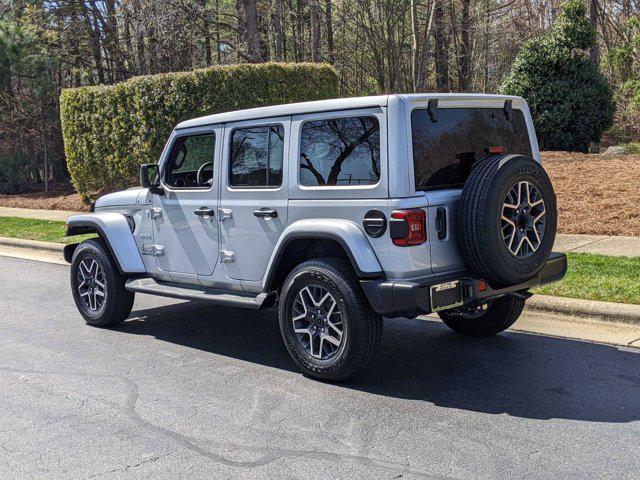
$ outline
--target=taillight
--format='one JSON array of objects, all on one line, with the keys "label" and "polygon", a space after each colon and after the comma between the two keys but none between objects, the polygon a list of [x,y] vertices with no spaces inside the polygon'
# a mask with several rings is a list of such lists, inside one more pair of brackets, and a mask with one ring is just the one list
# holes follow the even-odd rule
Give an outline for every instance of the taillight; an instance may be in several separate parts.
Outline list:
[{"label": "taillight", "polygon": [[411,210],[403,210],[393,211],[391,215],[390,226],[390,234],[394,244],[397,246],[409,246],[421,244],[427,241],[426,228],[426,215],[424,210],[420,209],[413,209]]}]

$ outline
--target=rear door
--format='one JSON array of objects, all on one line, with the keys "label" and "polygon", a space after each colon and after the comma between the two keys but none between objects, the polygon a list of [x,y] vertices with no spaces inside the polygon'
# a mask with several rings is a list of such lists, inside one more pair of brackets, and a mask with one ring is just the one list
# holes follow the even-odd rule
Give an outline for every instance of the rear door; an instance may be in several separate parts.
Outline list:
[{"label": "rear door", "polygon": [[449,107],[445,101],[437,109],[434,119],[430,116],[427,108],[415,108],[411,113],[412,150],[413,154],[415,190],[424,192],[428,202],[428,237],[431,250],[432,269],[434,273],[464,268],[463,258],[458,249],[455,229],[457,208],[463,185],[476,161],[498,153],[532,155],[531,142],[524,111],[514,108],[509,112],[505,111],[504,100],[497,99],[491,107],[486,104],[463,106],[459,104]]},{"label": "rear door", "polygon": [[219,216],[222,261],[228,278],[257,282],[263,278],[271,255],[279,238],[287,224],[288,214],[288,197],[286,183],[288,164],[290,117],[267,119],[232,123],[225,126],[225,133]]}]

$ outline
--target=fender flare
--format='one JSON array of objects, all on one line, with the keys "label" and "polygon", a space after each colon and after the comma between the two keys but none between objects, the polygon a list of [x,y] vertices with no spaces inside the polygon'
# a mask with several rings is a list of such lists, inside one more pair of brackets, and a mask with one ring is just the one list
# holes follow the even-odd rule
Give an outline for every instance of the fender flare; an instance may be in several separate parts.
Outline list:
[{"label": "fender flare", "polygon": [[[92,233],[98,233],[100,237],[105,242],[121,273],[130,274],[145,273],[146,269],[136,243],[127,217],[123,214],[116,212],[95,212],[95,213],[75,215],[70,217],[67,222],[67,236],[71,236]],[[65,248],[65,260],[70,261],[73,250]]]},{"label": "fender flare", "polygon": [[286,253],[287,246],[294,240],[303,239],[325,239],[337,242],[344,250],[359,279],[383,278],[383,270],[369,242],[360,227],[352,221],[335,219],[305,219],[296,221],[285,228],[276,245],[268,264],[263,286],[267,290],[271,288],[280,260]]}]

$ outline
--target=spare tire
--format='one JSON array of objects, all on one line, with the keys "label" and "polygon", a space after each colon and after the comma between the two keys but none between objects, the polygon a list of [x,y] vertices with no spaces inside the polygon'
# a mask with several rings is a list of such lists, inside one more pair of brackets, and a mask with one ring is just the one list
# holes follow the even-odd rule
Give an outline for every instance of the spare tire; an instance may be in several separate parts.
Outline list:
[{"label": "spare tire", "polygon": [[458,207],[457,224],[457,236],[460,249],[469,268],[483,277],[494,287],[518,284],[533,278],[542,268],[550,255],[555,239],[557,222],[556,197],[550,180],[542,165],[532,158],[522,155],[499,155],[480,160],[474,167],[466,181]]}]

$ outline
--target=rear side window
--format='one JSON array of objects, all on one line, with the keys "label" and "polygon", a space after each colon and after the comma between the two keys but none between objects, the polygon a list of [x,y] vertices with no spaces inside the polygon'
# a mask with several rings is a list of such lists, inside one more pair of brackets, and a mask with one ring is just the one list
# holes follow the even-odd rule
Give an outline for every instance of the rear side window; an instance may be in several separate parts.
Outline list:
[{"label": "rear side window", "polygon": [[437,121],[432,123],[426,109],[415,109],[411,115],[413,155],[416,191],[462,187],[468,176],[474,163],[488,155],[490,147],[503,148],[505,153],[510,154],[516,153],[531,156],[531,148],[523,112],[513,108],[512,121],[507,120],[502,108],[438,108],[437,113]]},{"label": "rear side window", "polygon": [[233,131],[232,138],[230,183],[231,187],[276,187],[282,185],[282,174],[284,135],[284,128],[280,125],[272,125],[237,129]]},{"label": "rear side window", "polygon": [[301,137],[300,166],[300,183],[305,186],[327,186],[372,185],[378,183],[380,176],[380,130],[377,118],[370,116],[358,116],[312,121],[303,123]]}]

